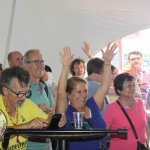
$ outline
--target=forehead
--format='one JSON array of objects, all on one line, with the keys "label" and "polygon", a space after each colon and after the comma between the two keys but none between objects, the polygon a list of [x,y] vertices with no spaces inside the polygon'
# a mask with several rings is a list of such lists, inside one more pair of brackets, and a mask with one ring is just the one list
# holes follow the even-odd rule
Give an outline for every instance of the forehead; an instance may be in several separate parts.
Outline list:
[{"label": "forehead", "polygon": [[126,80],[124,81],[123,85],[127,85],[130,84],[135,83],[135,80],[134,79],[130,81]]},{"label": "forehead", "polygon": [[11,84],[12,84],[12,88],[16,89],[17,91],[17,88],[20,92],[20,89],[27,88],[29,88],[29,84],[27,87],[25,83],[22,83],[22,87],[20,84],[17,78],[13,78]]},{"label": "forehead", "polygon": [[76,62],[74,65],[74,67],[84,66],[83,62],[78,62],[80,63]]},{"label": "forehead", "polygon": [[116,73],[118,73],[118,69],[116,68],[111,72]]},{"label": "forehead", "polygon": [[86,83],[82,82],[76,82],[76,85],[75,83],[74,89],[87,89],[88,87],[88,85]]},{"label": "forehead", "polygon": [[141,59],[141,55],[139,54],[130,54],[130,59],[140,57]]},{"label": "forehead", "polygon": [[14,58],[22,58],[23,57],[21,53],[19,52],[13,52],[11,55],[12,60]]},{"label": "forehead", "polygon": [[29,56],[31,60],[43,60],[44,58],[41,53],[37,52],[32,52],[28,54],[30,55]]}]

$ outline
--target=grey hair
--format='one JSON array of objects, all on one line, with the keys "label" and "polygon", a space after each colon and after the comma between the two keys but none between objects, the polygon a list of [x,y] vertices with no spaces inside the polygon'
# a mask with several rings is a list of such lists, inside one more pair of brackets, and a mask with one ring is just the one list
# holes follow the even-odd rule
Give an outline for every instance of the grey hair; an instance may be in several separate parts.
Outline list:
[{"label": "grey hair", "polygon": [[27,70],[23,69],[24,68],[17,66],[15,66],[11,68],[7,68],[3,71],[2,72],[0,80],[0,94],[4,95],[3,94],[3,92],[2,88],[4,87],[12,89],[14,85],[13,79],[15,78],[19,80],[18,81],[22,88],[25,84],[25,86],[29,86],[29,85],[31,81],[30,76]]},{"label": "grey hair", "polygon": [[37,52],[41,53],[42,52],[38,49],[31,49],[29,50],[24,54],[23,59],[23,63],[26,63],[30,61],[29,53],[30,54],[32,52]]}]

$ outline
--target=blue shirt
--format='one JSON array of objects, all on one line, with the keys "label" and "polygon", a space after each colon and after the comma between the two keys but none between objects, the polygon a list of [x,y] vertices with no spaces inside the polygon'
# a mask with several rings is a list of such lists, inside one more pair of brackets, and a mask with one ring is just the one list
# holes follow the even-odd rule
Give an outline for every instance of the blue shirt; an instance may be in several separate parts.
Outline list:
[{"label": "blue shirt", "polygon": [[[91,118],[86,119],[89,120],[93,126],[93,128],[99,128],[106,129],[106,124],[97,105],[94,99],[93,98],[92,96],[91,98],[87,100],[86,105],[90,110],[91,112]],[[94,138],[80,139],[80,138],[77,140],[70,140],[70,150],[101,150],[98,140]],[[76,112],[76,110],[71,106],[69,104],[66,112],[66,116],[67,120],[66,128],[71,128],[70,126],[70,122],[74,121],[73,120],[73,112]],[[106,150],[107,150],[106,139],[105,137],[104,137],[99,140],[106,146]],[[84,121],[86,121],[85,119]]]},{"label": "blue shirt", "polygon": [[[100,86],[100,83],[99,83],[95,81],[90,79],[91,78],[86,78],[86,79],[88,83],[88,98],[91,98]],[[108,103],[110,103],[108,96],[106,95],[103,105],[101,111],[102,115],[104,115],[105,110]]]},{"label": "blue shirt", "polygon": [[[48,96],[46,93],[45,89],[44,89],[46,85],[40,82],[40,84],[42,89],[42,93],[41,95],[40,90],[38,86],[38,85],[33,82],[31,82],[30,89],[32,92],[32,94],[30,98],[28,98],[34,102],[34,103],[38,105],[41,104],[45,103],[47,107],[49,107],[54,104],[54,101],[50,92],[49,87],[48,90]],[[47,139],[47,142],[45,143],[32,142],[28,141],[28,143],[27,150],[32,150],[34,149],[39,150],[50,147],[51,143],[50,140]]]}]

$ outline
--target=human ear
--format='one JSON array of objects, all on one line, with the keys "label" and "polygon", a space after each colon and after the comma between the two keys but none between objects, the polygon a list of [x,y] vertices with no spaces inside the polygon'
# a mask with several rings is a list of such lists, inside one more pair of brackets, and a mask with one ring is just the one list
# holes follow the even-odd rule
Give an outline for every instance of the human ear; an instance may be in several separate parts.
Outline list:
[{"label": "human ear", "polygon": [[70,99],[70,94],[67,93],[67,97],[69,101]]},{"label": "human ear", "polygon": [[122,92],[119,90],[116,91],[120,94]]},{"label": "human ear", "polygon": [[2,92],[4,96],[7,95],[8,95],[8,89],[4,87],[2,87]]},{"label": "human ear", "polygon": [[28,67],[31,65],[28,63],[24,63],[24,65],[23,65],[26,70],[28,70]]}]

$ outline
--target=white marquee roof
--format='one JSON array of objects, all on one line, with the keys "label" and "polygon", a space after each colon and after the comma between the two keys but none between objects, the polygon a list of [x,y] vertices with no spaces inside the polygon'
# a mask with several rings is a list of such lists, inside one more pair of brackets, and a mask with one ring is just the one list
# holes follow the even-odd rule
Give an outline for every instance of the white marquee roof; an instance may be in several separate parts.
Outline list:
[{"label": "white marquee roof", "polygon": [[10,51],[19,50],[24,54],[28,49],[37,48],[41,50],[45,58],[47,64],[52,68],[54,77],[57,80],[60,74],[61,69],[61,65],[58,53],[65,46],[70,46],[72,50],[76,57],[81,57],[85,59],[86,57],[82,51],[83,41],[86,41],[90,43],[93,54],[97,52],[99,48],[106,46],[109,41],[114,41],[120,38],[132,33],[143,29],[150,28],[150,0],[82,0],[14,0],[0,0],[0,18],[1,22],[0,33],[0,62],[7,68],[7,55]]}]

